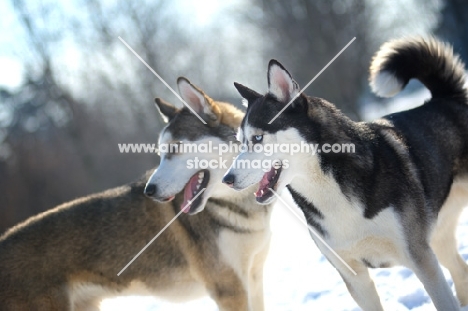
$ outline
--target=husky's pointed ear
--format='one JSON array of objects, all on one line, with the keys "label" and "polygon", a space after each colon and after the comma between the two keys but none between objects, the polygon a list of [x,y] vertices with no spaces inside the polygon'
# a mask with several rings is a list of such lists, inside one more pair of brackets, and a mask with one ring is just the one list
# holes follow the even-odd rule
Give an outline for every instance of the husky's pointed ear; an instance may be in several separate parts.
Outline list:
[{"label": "husky's pointed ear", "polygon": [[207,122],[207,124],[211,126],[218,126],[221,118],[221,110],[216,103],[216,102],[209,97],[200,89],[194,85],[187,79],[183,77],[179,77],[177,81],[179,92],[181,96],[188,105]]},{"label": "husky's pointed ear", "polygon": [[276,60],[272,59],[269,63],[268,68],[268,89],[269,93],[275,96],[280,102],[287,103],[299,93],[299,87],[296,81],[293,80],[289,72]]},{"label": "husky's pointed ear", "polygon": [[166,121],[167,122],[174,118],[175,116],[179,111],[176,107],[160,98],[155,98],[156,107],[158,108],[165,122]]},{"label": "husky's pointed ear", "polygon": [[243,98],[244,98],[248,101],[248,105],[249,105],[259,98],[263,96],[262,95],[251,89],[239,83],[235,82],[234,81],[234,85],[235,87]]}]

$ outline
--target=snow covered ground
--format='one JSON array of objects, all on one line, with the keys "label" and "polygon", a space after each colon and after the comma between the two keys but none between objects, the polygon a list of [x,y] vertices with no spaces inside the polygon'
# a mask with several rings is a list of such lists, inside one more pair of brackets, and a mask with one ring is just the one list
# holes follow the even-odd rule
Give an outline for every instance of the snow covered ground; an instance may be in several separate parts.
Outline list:
[{"label": "snow covered ground", "polygon": [[[265,266],[265,306],[267,311],[301,311],[305,310],[330,311],[349,311],[360,310],[347,291],[346,287],[339,275],[320,253],[309,235],[305,226],[279,201],[274,208],[271,224],[273,235],[270,253]],[[423,287],[412,271],[405,268],[399,267],[385,269],[371,269],[371,273],[384,306],[385,310],[398,311],[412,310],[417,311],[434,311],[435,309]],[[126,310],[139,311],[174,311],[191,310],[216,311],[217,307],[211,299],[205,298],[183,304],[171,304],[154,298],[126,297],[106,300],[102,305],[102,311],[122,311]],[[411,108],[422,104],[423,100],[431,96],[425,88],[410,94],[406,94],[386,105],[375,105],[366,110],[368,119],[373,119],[386,114]],[[459,250],[465,260],[468,261],[468,207],[462,214],[457,234],[459,245]],[[289,194],[285,190],[282,195],[289,206],[295,206]],[[453,290],[453,285],[448,271],[443,269],[447,279]],[[468,306],[463,310],[468,311]]]},{"label": "snow covered ground", "polygon": [[[328,263],[315,246],[306,229],[300,222],[282,203],[278,202],[275,207],[272,218],[272,227],[273,235],[270,254],[267,260],[265,268],[265,302],[267,311],[288,311],[317,310],[324,311],[359,310],[335,269]],[[412,310],[419,311],[435,310],[421,283],[411,271],[405,268],[396,267],[387,269],[373,269],[371,272],[384,305],[385,310],[400,311]],[[127,297],[105,300],[102,306],[103,311],[121,311],[125,310],[140,311],[172,311],[193,310],[216,311],[217,307],[211,299],[205,298],[188,303],[180,304],[173,304],[147,297]],[[458,237],[460,244],[460,251],[464,258],[468,261],[468,208],[462,215],[458,231]],[[295,206],[289,195],[285,192],[282,196],[290,206]],[[448,272],[444,269],[448,282],[452,285]]]}]

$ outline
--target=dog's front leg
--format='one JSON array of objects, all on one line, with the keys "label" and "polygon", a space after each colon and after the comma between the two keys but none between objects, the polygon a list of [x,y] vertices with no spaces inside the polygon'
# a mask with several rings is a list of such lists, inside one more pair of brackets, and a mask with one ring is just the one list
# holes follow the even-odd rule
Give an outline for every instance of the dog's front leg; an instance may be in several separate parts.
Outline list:
[{"label": "dog's front leg", "polygon": [[263,284],[264,280],[263,275],[264,264],[267,256],[269,252],[269,248],[270,242],[268,242],[260,252],[254,256],[252,265],[249,274],[249,299],[251,306],[251,310],[256,311],[264,311],[264,295]]},{"label": "dog's front leg", "polygon": [[337,269],[345,283],[350,294],[363,311],[384,311],[374,283],[369,274],[368,269],[365,265],[355,261],[348,263],[357,274],[355,275],[340,263],[331,262]]},{"label": "dog's front leg", "polygon": [[427,292],[431,298],[437,310],[442,311],[456,311],[460,310],[460,307],[447,283],[434,253],[428,244],[423,245],[419,244],[410,248],[410,258],[409,268],[413,270],[419,279],[423,284]]},{"label": "dog's front leg", "polygon": [[216,302],[218,306],[220,311],[251,311],[249,305],[247,289],[245,287],[242,281],[233,273],[219,273],[216,280],[211,284],[207,288],[210,294],[210,297]]}]

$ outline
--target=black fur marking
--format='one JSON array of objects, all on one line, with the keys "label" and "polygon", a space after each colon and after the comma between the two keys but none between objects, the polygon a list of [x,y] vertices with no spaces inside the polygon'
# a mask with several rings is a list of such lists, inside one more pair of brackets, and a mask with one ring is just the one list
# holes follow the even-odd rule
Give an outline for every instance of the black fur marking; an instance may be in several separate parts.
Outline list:
[{"label": "black fur marking", "polygon": [[208,202],[210,202],[217,205],[221,208],[226,208],[233,212],[241,215],[246,218],[250,216],[249,212],[238,205],[228,201],[221,199],[212,197],[208,199]]},{"label": "black fur marking", "polygon": [[257,99],[262,97],[262,95],[239,83],[234,82],[234,85],[243,98],[244,98],[247,100],[249,104]]},{"label": "black fur marking", "polygon": [[371,264],[367,259],[363,258],[362,257],[362,261],[366,267],[371,268],[377,268]]},{"label": "black fur marking", "polygon": [[297,192],[289,185],[287,187],[296,203],[304,213],[306,219],[308,224],[312,226],[317,230],[320,235],[324,237],[328,235],[324,228],[322,227],[317,219],[324,219],[323,215],[314,205],[301,195]]},{"label": "black fur marking", "polygon": [[160,98],[155,98],[155,102],[161,114],[162,114],[168,118],[170,120],[174,118],[180,110],[176,108],[176,107]]},{"label": "black fur marking", "polygon": [[[247,117],[243,119],[241,126],[242,129],[246,122],[254,126],[257,124],[262,124],[261,129],[270,133],[275,133],[281,130],[285,130],[291,127],[295,126],[295,121],[296,117],[306,114],[308,105],[306,96],[301,94],[294,101],[271,125],[267,123],[274,118],[277,114],[284,107],[284,103],[279,102],[272,94],[266,94],[266,95],[249,104],[247,111]],[[290,121],[294,119],[294,123]]]},{"label": "black fur marking", "polygon": [[379,264],[379,268],[390,268],[391,266],[391,264],[387,262],[384,262]]},{"label": "black fur marking", "polygon": [[369,268],[375,269],[376,268],[388,268],[392,266],[387,262],[385,262],[379,263],[375,265],[373,264],[365,258],[363,258],[361,259],[365,266]]},{"label": "black fur marking", "polygon": [[343,193],[349,198],[356,197],[364,203],[364,217],[370,219],[374,218],[383,210],[391,206],[401,209],[409,201],[403,193],[416,187],[412,183],[411,172],[405,171],[405,162],[410,158],[402,158],[384,136],[382,130],[389,132],[393,131],[392,129],[381,125],[368,124],[368,128],[373,135],[356,135],[352,140],[356,147],[356,154],[325,154],[321,155],[321,163],[322,169],[326,172],[330,172],[338,183]]},{"label": "black fur marking", "polygon": [[210,220],[211,226],[219,232],[219,229],[223,229],[223,228],[234,232],[242,234],[251,233],[252,231],[248,229],[233,225],[234,224],[230,223],[224,219],[221,218],[210,210],[206,209],[202,212],[210,215]]},{"label": "black fur marking", "polygon": [[423,190],[426,203],[434,212],[438,213],[448,194],[455,174],[459,173],[454,170],[454,163],[461,154],[467,154],[468,147],[463,138],[468,134],[468,112],[465,105],[459,105],[456,101],[432,99],[423,106],[401,113],[389,115],[386,119],[391,120],[398,132],[405,137],[405,142],[410,152],[411,160],[418,169],[416,172],[418,176]]}]

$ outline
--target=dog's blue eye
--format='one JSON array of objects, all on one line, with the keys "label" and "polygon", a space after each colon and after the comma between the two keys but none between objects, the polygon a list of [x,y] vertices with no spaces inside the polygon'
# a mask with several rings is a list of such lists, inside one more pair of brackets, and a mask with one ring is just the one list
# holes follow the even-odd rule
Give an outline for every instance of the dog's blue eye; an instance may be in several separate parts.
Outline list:
[{"label": "dog's blue eye", "polygon": [[263,139],[263,135],[255,135],[252,137],[252,141],[255,143],[258,143],[262,141]]}]

